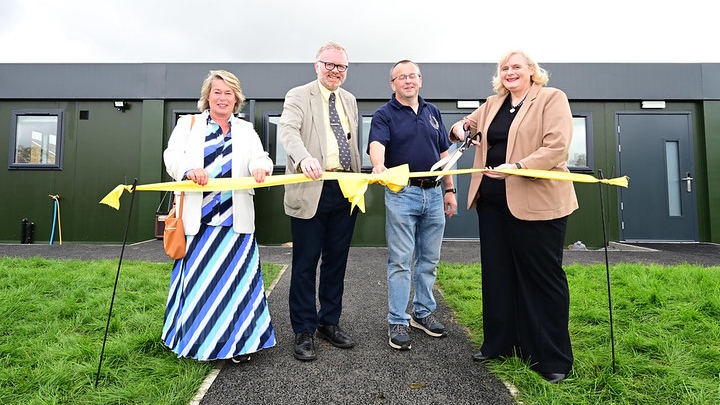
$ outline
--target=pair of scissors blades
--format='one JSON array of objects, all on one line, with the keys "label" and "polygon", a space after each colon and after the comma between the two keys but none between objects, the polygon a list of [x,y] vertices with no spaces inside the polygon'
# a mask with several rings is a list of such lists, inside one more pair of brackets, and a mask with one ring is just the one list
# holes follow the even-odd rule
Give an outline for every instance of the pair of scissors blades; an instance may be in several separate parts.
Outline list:
[{"label": "pair of scissors blades", "polygon": [[[443,170],[451,168],[456,164],[465,151],[474,145],[471,141],[481,138],[481,133],[479,132],[471,136],[469,135],[470,131],[466,131],[464,140],[452,155],[448,155],[437,162],[431,167],[430,171]],[[439,175],[436,180],[440,180],[444,175]]]}]

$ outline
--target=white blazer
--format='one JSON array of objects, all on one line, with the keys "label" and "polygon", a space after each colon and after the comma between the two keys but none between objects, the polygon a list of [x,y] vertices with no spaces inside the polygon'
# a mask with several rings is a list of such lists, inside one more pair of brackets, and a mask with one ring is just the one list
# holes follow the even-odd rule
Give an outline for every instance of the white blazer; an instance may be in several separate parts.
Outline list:
[{"label": "white blazer", "polygon": [[[177,181],[181,180],[186,172],[192,169],[204,167],[204,144],[206,132],[206,121],[210,112],[206,111],[200,114],[196,114],[194,123],[191,128],[192,114],[180,117],[171,135],[163,155],[167,173]],[[253,128],[252,124],[237,117],[233,117],[231,130],[233,141],[232,164],[232,177],[251,177],[254,169],[261,168],[271,173],[273,168],[273,163],[264,149],[258,135]],[[252,189],[234,190],[232,195],[233,217],[233,228],[236,233],[254,233],[255,227],[255,217],[253,199],[255,191]],[[202,196],[202,192],[185,192],[183,212],[183,223],[186,235],[196,235],[200,227]]]}]

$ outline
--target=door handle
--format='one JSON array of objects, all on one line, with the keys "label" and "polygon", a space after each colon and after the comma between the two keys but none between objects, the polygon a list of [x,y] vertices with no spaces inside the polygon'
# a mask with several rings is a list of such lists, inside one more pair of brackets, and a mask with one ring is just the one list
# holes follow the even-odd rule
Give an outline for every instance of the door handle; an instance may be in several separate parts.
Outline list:
[{"label": "door handle", "polygon": [[689,193],[693,192],[692,191],[692,183],[693,177],[691,177],[690,172],[687,172],[685,177],[680,180],[685,181],[686,181],[686,191]]}]

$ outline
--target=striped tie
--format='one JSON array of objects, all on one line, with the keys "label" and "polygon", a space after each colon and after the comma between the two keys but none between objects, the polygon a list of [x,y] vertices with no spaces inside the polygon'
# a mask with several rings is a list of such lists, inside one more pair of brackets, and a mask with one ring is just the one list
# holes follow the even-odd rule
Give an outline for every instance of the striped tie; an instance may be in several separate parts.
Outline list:
[{"label": "striped tie", "polygon": [[331,93],[329,97],[329,110],[330,124],[337,139],[339,152],[339,159],[344,171],[351,171],[351,161],[348,141],[342,127],[335,104],[335,93]]}]

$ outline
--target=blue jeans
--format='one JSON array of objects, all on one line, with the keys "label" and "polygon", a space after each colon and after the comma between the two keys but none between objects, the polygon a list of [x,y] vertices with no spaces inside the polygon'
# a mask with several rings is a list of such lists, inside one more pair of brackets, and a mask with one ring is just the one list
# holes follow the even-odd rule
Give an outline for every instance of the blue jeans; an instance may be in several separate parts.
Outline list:
[{"label": "blue jeans", "polygon": [[411,288],[411,271],[414,291],[413,310],[418,317],[423,318],[436,310],[436,302],[432,290],[436,277],[436,267],[439,261],[445,222],[442,191],[441,187],[426,189],[415,186],[408,186],[396,193],[386,188],[385,195],[386,217],[386,238],[388,249],[388,263],[387,267],[389,312],[387,317],[389,324],[409,324],[410,316],[406,311]]}]

